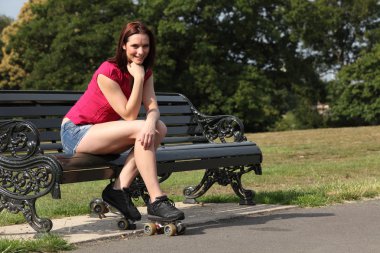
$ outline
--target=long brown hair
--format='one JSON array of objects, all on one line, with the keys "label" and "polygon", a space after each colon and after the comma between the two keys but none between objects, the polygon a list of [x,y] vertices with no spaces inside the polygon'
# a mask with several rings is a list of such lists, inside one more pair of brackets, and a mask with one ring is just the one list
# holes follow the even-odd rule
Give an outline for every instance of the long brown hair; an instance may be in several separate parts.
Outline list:
[{"label": "long brown hair", "polygon": [[123,47],[128,41],[129,37],[135,34],[147,34],[149,38],[149,52],[143,63],[145,70],[152,68],[155,58],[156,48],[155,39],[153,33],[140,21],[135,21],[126,24],[123,28],[120,34],[117,47],[115,56],[109,59],[108,61],[112,62],[117,64],[120,69],[124,72],[128,72],[127,68],[128,60],[125,51]]}]

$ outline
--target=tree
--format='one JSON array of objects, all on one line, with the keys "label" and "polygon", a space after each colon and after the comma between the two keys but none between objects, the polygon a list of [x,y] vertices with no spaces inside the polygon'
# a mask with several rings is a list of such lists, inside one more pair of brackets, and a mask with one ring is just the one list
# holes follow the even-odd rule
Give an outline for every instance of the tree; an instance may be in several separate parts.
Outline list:
[{"label": "tree", "polygon": [[[283,1],[197,1],[169,1],[157,0],[155,1],[142,1],[142,6],[140,13],[152,22],[158,17],[157,33],[159,45],[159,59],[156,66],[158,85],[166,90],[180,91],[188,95],[197,107],[207,113],[229,113],[238,114],[244,119],[252,118],[252,112],[248,108],[252,109],[253,103],[263,103],[255,105],[256,123],[251,120],[247,125],[248,130],[264,130],[275,122],[281,115],[294,106],[290,97],[310,96],[319,93],[321,83],[312,66],[305,64],[305,60],[297,56],[296,51],[298,41],[291,41],[288,28],[281,19],[289,6]],[[251,82],[253,81],[263,81],[263,83]],[[247,87],[250,92],[244,92]]]},{"label": "tree", "polygon": [[292,32],[292,36],[297,40],[301,39],[300,52],[306,56],[314,59],[317,70],[321,73],[329,71],[333,68],[337,70],[346,65],[354,62],[363,48],[370,48],[379,40],[380,30],[379,24],[380,12],[380,6],[377,0],[347,0],[343,1],[319,0],[314,1],[294,0],[290,0],[291,7],[285,17]]},{"label": "tree", "polygon": [[7,33],[6,52],[10,57],[0,65],[1,87],[36,89],[84,90],[91,76],[100,63],[113,55],[119,30],[126,22],[139,19],[145,22],[154,30],[158,41],[156,66],[154,70],[156,90],[180,92],[186,94],[200,111],[209,114],[235,114],[244,119],[247,131],[265,131],[275,125],[288,111],[294,116],[301,127],[318,127],[320,119],[313,108],[319,101],[326,101],[326,84],[319,76],[327,71],[353,62],[357,59],[359,50],[370,50],[380,37],[379,22],[380,9],[375,0],[343,1],[317,0],[313,1],[295,0],[201,0],[197,1],[165,0],[120,0],[100,1],[67,0],[63,1],[45,0],[44,4],[31,3],[27,8],[32,18],[20,24],[12,32]]},{"label": "tree", "polygon": [[11,44],[18,54],[24,57],[19,63],[28,75],[21,83],[22,89],[59,89],[63,90],[72,89],[78,89],[83,90],[91,75],[101,62],[114,54],[114,47],[119,31],[126,20],[131,20],[135,5],[131,2],[119,1],[107,1],[95,0],[90,3],[86,1],[68,0],[64,1],[48,1],[44,4],[31,7],[36,16],[33,21],[23,25],[13,39]]},{"label": "tree", "polygon": [[22,63],[23,55],[18,52],[16,47],[12,44],[13,36],[23,36],[19,33],[20,28],[32,21],[35,17],[32,10],[32,5],[38,5],[42,4],[47,0],[29,0],[29,2],[26,2],[21,9],[17,20],[12,23],[3,30],[1,39],[5,45],[2,47],[3,57],[1,60],[0,67],[0,88],[7,89],[17,89],[20,87],[20,83],[26,78],[27,74],[24,67]]},{"label": "tree", "polygon": [[339,72],[337,80],[332,82],[330,87],[331,95],[331,119],[333,123],[339,126],[364,125],[375,125],[380,124],[380,44],[378,43],[368,52],[363,52],[360,58],[354,63],[346,66]]},{"label": "tree", "polygon": [[[12,20],[13,22],[12,18],[8,17],[4,15],[0,15],[0,34],[1,36],[1,34],[5,27],[6,27],[11,24]],[[4,45],[3,39],[0,37],[0,62],[3,57],[3,53],[1,49]]]}]

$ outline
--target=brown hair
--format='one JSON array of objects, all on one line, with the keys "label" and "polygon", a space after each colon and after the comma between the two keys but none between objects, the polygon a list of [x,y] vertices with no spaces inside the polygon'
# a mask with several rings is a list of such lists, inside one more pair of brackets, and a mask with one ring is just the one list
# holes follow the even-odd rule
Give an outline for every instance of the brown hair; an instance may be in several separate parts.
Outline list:
[{"label": "brown hair", "polygon": [[135,34],[144,34],[148,35],[149,39],[149,52],[143,63],[145,70],[152,68],[155,58],[156,47],[155,40],[153,33],[140,21],[136,21],[128,23],[124,26],[120,34],[115,56],[109,59],[108,61],[112,62],[117,64],[121,71],[125,72],[129,71],[127,69],[128,60],[125,51],[123,47],[128,41],[129,37]]}]

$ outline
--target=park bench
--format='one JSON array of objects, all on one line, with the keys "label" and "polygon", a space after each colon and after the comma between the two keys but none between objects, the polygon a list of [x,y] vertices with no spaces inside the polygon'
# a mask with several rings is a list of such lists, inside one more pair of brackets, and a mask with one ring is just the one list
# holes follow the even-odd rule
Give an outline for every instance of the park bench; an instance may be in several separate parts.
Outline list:
[{"label": "park bench", "polygon": [[[63,153],[60,138],[61,119],[81,95],[81,92],[54,91],[0,91],[0,211],[5,209],[13,213],[21,212],[31,227],[38,232],[46,232],[51,230],[53,224],[49,218],[40,218],[36,212],[35,200],[51,192],[53,198],[61,198],[60,185],[70,183],[108,179],[113,179],[118,175],[128,153],[117,155],[95,155],[79,153],[72,156]],[[197,185],[184,188],[185,203],[196,203],[196,199],[202,195],[215,183],[225,186],[230,185],[240,199],[240,204],[254,205],[254,191],[242,188],[241,178],[243,174],[253,171],[257,174],[261,174],[262,153],[256,143],[245,140],[243,123],[237,118],[229,115],[207,116],[197,111],[191,103],[185,96],[175,93],[157,93],[157,98],[161,115],[161,120],[168,126],[168,133],[161,146],[157,151],[157,166],[160,184],[174,172],[194,170],[205,170],[204,176]],[[134,198],[141,197],[146,201],[149,197],[142,179],[138,176],[131,186]],[[141,108],[140,117],[144,117],[145,110]]]}]

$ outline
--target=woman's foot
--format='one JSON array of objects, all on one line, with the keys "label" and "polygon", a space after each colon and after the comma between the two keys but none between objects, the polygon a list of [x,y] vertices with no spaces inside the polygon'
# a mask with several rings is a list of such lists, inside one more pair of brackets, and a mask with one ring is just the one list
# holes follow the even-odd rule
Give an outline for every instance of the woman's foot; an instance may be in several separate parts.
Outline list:
[{"label": "woman's foot", "polygon": [[129,219],[134,221],[138,221],[141,220],[141,215],[137,208],[135,206],[132,201],[130,192],[128,188],[123,188],[123,190],[117,190],[113,189],[113,185],[111,182],[103,191],[102,196],[103,200],[120,211],[125,217]]},{"label": "woman's foot", "polygon": [[175,207],[175,205],[173,201],[167,198],[167,196],[160,196],[162,197],[157,197],[155,201],[151,203],[150,201],[147,205],[147,211],[149,216],[151,216],[150,218],[162,220],[172,221],[177,220],[183,220],[185,217],[183,212]]}]

